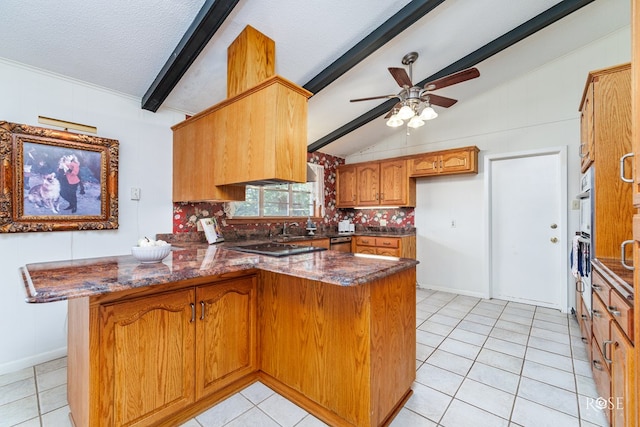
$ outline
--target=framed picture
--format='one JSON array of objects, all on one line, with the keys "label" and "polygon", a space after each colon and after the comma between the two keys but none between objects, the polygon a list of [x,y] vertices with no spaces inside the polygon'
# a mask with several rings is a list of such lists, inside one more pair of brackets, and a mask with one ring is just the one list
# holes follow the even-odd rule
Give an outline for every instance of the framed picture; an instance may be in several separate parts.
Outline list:
[{"label": "framed picture", "polygon": [[118,156],[119,144],[117,140],[0,121],[0,229],[2,233],[72,230],[118,229]]}]

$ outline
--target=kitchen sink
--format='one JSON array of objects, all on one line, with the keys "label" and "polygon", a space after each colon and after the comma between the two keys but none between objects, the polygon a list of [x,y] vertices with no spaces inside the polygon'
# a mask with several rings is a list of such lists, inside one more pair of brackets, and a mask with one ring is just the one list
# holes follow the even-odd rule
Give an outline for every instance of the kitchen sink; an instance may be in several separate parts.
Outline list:
[{"label": "kitchen sink", "polygon": [[226,247],[224,248],[244,252],[276,257],[280,257],[326,250],[327,248],[300,245],[280,243],[276,242],[272,242],[268,243],[264,243],[238,246]]},{"label": "kitchen sink", "polygon": [[277,237],[272,241],[281,243],[285,242],[296,241],[308,240],[311,238],[308,236],[288,235],[282,235]]}]

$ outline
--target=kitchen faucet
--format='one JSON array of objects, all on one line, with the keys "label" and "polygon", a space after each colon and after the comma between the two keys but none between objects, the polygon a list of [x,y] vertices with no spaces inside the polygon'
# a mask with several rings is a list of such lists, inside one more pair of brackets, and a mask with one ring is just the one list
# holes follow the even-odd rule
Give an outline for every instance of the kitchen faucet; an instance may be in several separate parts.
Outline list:
[{"label": "kitchen faucet", "polygon": [[[282,235],[287,235],[287,228],[287,224],[285,221],[283,224],[283,228]],[[298,226],[300,225],[296,222],[295,222],[288,224],[290,226]]]}]

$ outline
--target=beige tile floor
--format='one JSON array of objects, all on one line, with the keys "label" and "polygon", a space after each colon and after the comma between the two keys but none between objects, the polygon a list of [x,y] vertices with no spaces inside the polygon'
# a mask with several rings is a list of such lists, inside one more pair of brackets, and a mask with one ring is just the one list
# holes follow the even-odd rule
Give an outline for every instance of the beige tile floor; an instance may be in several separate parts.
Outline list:
[{"label": "beige tile floor", "polygon": [[[393,427],[445,426],[449,427],[582,426],[606,426],[606,420],[594,402],[598,397],[591,373],[589,359],[574,318],[555,310],[499,300],[488,300],[420,289],[417,293],[417,369],[413,395],[392,423]],[[43,427],[69,427],[66,397],[66,357],[0,376],[0,426]],[[235,427],[246,426],[281,427],[296,426],[300,427],[321,426],[325,424],[260,383],[255,383],[185,423],[182,427]]]}]

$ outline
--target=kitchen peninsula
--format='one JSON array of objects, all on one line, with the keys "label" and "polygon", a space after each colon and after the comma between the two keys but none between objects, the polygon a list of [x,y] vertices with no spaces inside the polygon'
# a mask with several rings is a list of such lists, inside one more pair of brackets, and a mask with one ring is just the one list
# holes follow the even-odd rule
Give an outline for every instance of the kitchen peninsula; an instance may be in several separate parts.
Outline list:
[{"label": "kitchen peninsula", "polygon": [[376,426],[388,424],[410,395],[415,373],[415,260],[326,251],[279,258],[243,253],[220,247],[200,244],[174,250],[161,264],[139,264],[131,255],[25,265],[22,270],[29,302],[41,303],[68,299],[69,320],[68,341],[68,399],[74,426],[118,426],[177,425],[254,382],[262,382],[332,426]]}]

